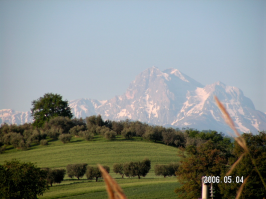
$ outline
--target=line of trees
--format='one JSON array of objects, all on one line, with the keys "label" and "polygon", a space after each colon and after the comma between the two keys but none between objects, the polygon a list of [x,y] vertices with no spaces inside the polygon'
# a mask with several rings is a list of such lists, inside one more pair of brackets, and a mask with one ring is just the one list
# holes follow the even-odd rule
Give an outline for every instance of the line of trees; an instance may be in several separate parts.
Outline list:
[{"label": "line of trees", "polygon": [[[123,163],[125,164],[114,164],[113,167],[113,171],[122,175],[122,179],[124,175],[128,177],[133,177],[138,176],[139,180],[141,176],[144,177],[147,175],[150,170],[151,166],[151,161],[147,158],[142,161]],[[71,178],[75,177],[79,179],[86,175],[87,179],[94,179],[94,177],[97,183],[99,177],[101,177],[101,173],[98,167],[93,166],[89,166],[85,163],[81,163],[83,164],[71,164],[67,165],[66,169],[67,175]],[[103,166],[108,173],[110,172],[110,167],[106,166]]]},{"label": "line of trees", "polygon": [[15,125],[2,124],[0,127],[0,153],[4,152],[6,146],[11,145],[15,148],[26,150],[30,148],[33,145],[47,145],[49,140],[60,140],[64,143],[70,142],[73,136],[77,137],[81,137],[88,141],[93,140],[95,135],[100,135],[109,140],[115,140],[116,136],[120,135],[125,139],[131,139],[134,137],[140,137],[145,140],[156,142],[164,143],[164,144],[177,147],[198,146],[204,143],[208,140],[212,140],[218,143],[222,143],[226,146],[230,147],[232,145],[230,139],[215,131],[203,132],[194,129],[178,130],[180,129],[167,128],[160,126],[153,126],[137,121],[131,121],[127,120],[123,121],[103,121],[100,115],[96,116],[90,116],[85,119],[71,119],[67,117],[61,117],[61,116],[52,118],[41,127],[42,128],[35,127],[31,124]]}]

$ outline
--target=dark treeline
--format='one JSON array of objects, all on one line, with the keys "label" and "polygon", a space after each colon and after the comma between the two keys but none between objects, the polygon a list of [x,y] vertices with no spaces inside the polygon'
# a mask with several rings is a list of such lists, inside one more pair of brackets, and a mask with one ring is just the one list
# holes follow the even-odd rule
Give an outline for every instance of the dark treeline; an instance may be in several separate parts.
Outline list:
[{"label": "dark treeline", "polygon": [[132,121],[128,120],[120,121],[112,121],[108,120],[104,121],[100,115],[94,116],[96,115],[85,118],[87,119],[71,119],[67,117],[61,117],[61,116],[52,118],[41,127],[33,126],[30,122],[22,125],[10,124],[12,125],[2,124],[0,128],[0,153],[4,152],[6,146],[12,145],[15,148],[27,150],[33,145],[47,145],[49,140],[60,140],[64,143],[68,143],[74,135],[76,137],[81,137],[88,141],[93,139],[95,135],[99,135],[108,140],[115,140],[117,135],[121,136],[125,139],[131,139],[134,137],[139,137],[144,140],[162,143],[167,145],[186,148],[189,146],[198,146],[209,140],[211,140],[216,143],[223,143],[227,148],[231,146],[230,138],[224,137],[222,134],[215,131],[200,131],[193,129],[185,129],[181,130],[178,128],[168,128],[161,126],[148,125],[139,121]]}]

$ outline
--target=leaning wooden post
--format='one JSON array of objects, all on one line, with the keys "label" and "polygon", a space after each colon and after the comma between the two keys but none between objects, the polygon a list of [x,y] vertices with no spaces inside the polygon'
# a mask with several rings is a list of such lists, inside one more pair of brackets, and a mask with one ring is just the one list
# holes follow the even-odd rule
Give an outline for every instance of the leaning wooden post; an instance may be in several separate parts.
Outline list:
[{"label": "leaning wooden post", "polygon": [[206,176],[203,176],[202,179],[202,197],[200,198],[205,199],[209,199],[208,184],[204,183],[204,177]]}]

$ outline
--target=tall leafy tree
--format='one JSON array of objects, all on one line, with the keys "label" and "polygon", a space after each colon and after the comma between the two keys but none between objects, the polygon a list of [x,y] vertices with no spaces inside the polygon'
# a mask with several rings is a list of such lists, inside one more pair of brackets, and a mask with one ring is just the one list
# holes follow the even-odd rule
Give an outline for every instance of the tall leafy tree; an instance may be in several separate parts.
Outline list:
[{"label": "tall leafy tree", "polygon": [[[221,145],[215,144],[211,139],[205,143],[197,147],[192,145],[186,148],[187,156],[183,156],[183,159],[179,162],[181,163],[176,173],[178,179],[182,186],[178,188],[174,191],[178,194],[178,198],[187,199],[195,198],[199,198],[201,194],[202,182],[202,176],[221,176],[222,171],[224,171],[230,154]],[[219,191],[218,184],[214,184],[216,191],[215,198],[221,198],[220,189]]]},{"label": "tall leafy tree", "polygon": [[62,96],[59,95],[59,94],[47,93],[44,96],[32,101],[32,105],[31,114],[33,117],[35,121],[34,121],[33,125],[39,127],[43,126],[44,123],[54,117],[59,116],[67,117],[72,118],[73,116],[70,108],[67,101],[62,100]]},{"label": "tall leafy tree", "polygon": [[[234,145],[233,154],[234,157],[230,159],[230,165],[237,161],[238,158],[243,154],[245,154],[241,160],[236,166],[233,170],[231,174],[233,180],[231,181],[236,181],[236,178],[240,179],[247,178],[247,180],[243,188],[242,192],[240,196],[241,199],[266,198],[266,190],[257,171],[258,171],[265,182],[266,180],[266,133],[261,131],[258,135],[254,135],[247,133],[242,134],[242,136],[246,141],[248,150],[250,151],[250,155],[246,154],[243,148],[235,141]],[[220,189],[225,198],[231,199],[236,197],[238,191],[243,182],[244,181],[237,183],[227,183],[219,184]],[[223,179],[227,172],[222,172],[221,178]],[[252,162],[252,161],[256,164],[257,170]]]}]

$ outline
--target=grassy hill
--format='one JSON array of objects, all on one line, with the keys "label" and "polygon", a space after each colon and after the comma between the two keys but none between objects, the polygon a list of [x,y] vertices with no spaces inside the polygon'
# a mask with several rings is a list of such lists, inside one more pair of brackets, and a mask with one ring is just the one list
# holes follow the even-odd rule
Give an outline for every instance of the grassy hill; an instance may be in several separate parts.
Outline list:
[{"label": "grassy hill", "polygon": [[[175,177],[168,177],[166,178],[155,176],[154,171],[154,166],[157,164],[167,164],[179,161],[177,154],[177,148],[168,146],[162,144],[142,141],[137,138],[132,140],[125,140],[120,137],[114,141],[107,141],[101,137],[97,137],[92,141],[85,141],[81,138],[72,138],[71,143],[64,144],[59,141],[51,141],[48,146],[35,146],[31,149],[26,151],[22,151],[14,149],[7,150],[6,153],[0,155],[0,164],[3,164],[5,160],[10,160],[14,158],[24,162],[34,162],[38,167],[65,168],[68,164],[81,163],[86,163],[89,165],[95,165],[99,163],[103,165],[108,165],[111,169],[110,173],[112,177],[114,177],[124,190],[128,198],[177,198],[173,190],[179,185]],[[47,191],[41,198],[58,198],[62,197],[73,198],[107,198],[104,181],[94,182],[94,180],[87,180],[84,176],[81,180],[71,179],[66,175],[64,181],[59,185],[56,184]],[[147,176],[141,179],[133,178],[128,178],[122,179],[120,175],[113,173],[112,169],[113,163],[123,163],[131,161],[140,161],[147,157],[151,160],[151,169]]]}]

